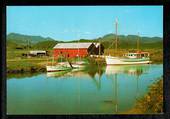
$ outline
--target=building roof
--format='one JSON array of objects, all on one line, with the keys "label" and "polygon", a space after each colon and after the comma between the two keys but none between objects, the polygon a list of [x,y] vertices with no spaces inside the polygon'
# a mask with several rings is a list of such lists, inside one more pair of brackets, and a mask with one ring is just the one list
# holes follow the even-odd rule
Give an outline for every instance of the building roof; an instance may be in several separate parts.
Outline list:
[{"label": "building roof", "polygon": [[34,51],[30,51],[30,54],[34,54],[41,53],[46,53],[46,51],[40,50],[36,50]]},{"label": "building roof", "polygon": [[54,48],[55,49],[60,49],[67,48],[71,49],[82,48],[88,48],[94,43],[59,43],[55,45]]},{"label": "building roof", "polygon": [[96,48],[101,44],[99,43],[94,43],[94,44],[96,47]]}]

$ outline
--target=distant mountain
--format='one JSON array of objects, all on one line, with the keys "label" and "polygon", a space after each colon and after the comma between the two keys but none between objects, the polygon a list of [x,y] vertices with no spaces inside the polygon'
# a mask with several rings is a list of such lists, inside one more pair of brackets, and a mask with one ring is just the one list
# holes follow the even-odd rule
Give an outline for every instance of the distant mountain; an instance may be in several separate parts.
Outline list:
[{"label": "distant mountain", "polygon": [[[163,48],[163,39],[159,37],[140,37],[136,35],[126,35],[128,36],[122,35],[118,35],[118,47],[121,48],[136,48],[137,46],[137,40],[139,39],[140,44],[140,48]],[[116,35],[114,34],[108,34],[100,38],[95,39],[94,41],[96,40],[98,42],[100,41],[105,47],[106,48],[114,48],[115,44]]]},{"label": "distant mountain", "polygon": [[[54,41],[50,40],[52,41],[45,41],[39,42],[32,46],[32,49],[41,50],[48,50],[53,49],[53,48],[58,42],[59,41]],[[60,42],[61,42],[61,41],[60,40]]]},{"label": "distant mountain", "polygon": [[[28,41],[30,42],[29,44],[30,48],[34,49],[38,49],[47,50],[51,49],[59,42],[65,42],[63,41],[57,41],[49,37],[45,38],[40,36],[35,36],[23,35],[16,33],[11,33],[7,35],[7,49],[13,49],[22,48],[26,49],[28,45]],[[122,35],[118,35],[118,48],[131,49],[136,49],[137,39],[140,39],[140,47],[141,49],[152,48],[163,48],[163,39],[159,37],[139,37],[136,35],[126,35],[128,36]],[[70,41],[66,41],[69,42],[101,42],[104,46],[106,48],[114,48],[115,44],[115,34],[107,34],[102,37],[101,37],[94,39],[82,39]]]},{"label": "distant mountain", "polygon": [[24,35],[16,33],[11,33],[7,35],[7,42],[10,41],[14,43],[22,45],[26,45],[29,44],[29,45],[33,45],[39,42],[46,41],[53,41],[55,40],[49,37],[45,38],[40,36],[34,36]]}]

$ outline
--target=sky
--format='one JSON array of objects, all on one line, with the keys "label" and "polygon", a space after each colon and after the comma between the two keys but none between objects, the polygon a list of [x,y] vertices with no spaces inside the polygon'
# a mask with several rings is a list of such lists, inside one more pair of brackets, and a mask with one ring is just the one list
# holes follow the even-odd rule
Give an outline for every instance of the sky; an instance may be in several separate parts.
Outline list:
[{"label": "sky", "polygon": [[92,39],[100,37],[110,33],[115,33],[115,20],[118,19],[118,35],[137,35],[139,31],[139,36],[156,37],[163,37],[163,6],[7,6],[7,34],[12,33],[18,33],[28,35],[40,36],[45,37],[50,37],[56,40],[60,40],[67,41],[79,39]]}]

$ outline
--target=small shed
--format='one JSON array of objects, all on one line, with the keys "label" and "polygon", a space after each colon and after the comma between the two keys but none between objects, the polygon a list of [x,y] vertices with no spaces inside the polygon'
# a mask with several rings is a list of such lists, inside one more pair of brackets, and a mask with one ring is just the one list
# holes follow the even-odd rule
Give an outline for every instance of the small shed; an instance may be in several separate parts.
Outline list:
[{"label": "small shed", "polygon": [[95,51],[95,55],[100,55],[104,54],[104,46],[100,43],[94,43],[95,47],[96,47]]},{"label": "small shed", "polygon": [[30,50],[29,55],[34,56],[46,56],[47,55],[47,51],[39,50],[33,50],[35,51],[31,51]]}]

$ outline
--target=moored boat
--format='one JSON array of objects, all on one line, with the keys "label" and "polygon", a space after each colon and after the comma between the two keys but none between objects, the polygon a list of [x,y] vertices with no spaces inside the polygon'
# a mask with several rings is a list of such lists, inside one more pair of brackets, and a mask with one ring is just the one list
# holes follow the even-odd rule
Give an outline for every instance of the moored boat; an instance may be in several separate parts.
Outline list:
[{"label": "moored boat", "polygon": [[47,73],[48,72],[53,72],[60,71],[71,70],[72,68],[67,66],[61,65],[56,65],[52,66],[46,66]]},{"label": "moored boat", "polygon": [[[140,50],[139,49],[139,38],[138,36],[137,44],[137,48],[136,52],[131,52],[125,53],[122,57],[114,56],[106,56],[105,59],[107,65],[120,65],[135,64],[149,64],[151,63],[150,59],[150,55],[149,52],[143,52]],[[117,33],[117,29],[118,23],[116,19],[116,33],[115,48],[116,52],[117,50],[118,40]]]},{"label": "moored boat", "polygon": [[73,68],[71,64],[68,62],[62,62],[54,63],[54,59],[53,57],[52,64],[51,65],[47,65],[46,68],[47,73],[48,72],[52,72],[63,71],[71,70]]},{"label": "moored boat", "polygon": [[130,53],[126,53],[122,56],[124,57],[119,57],[107,56],[105,57],[106,61],[106,64],[109,65],[115,65],[130,64],[149,64],[151,63],[150,59],[149,54],[148,52],[136,52],[132,53],[128,52]]},{"label": "moored boat", "polygon": [[87,63],[83,61],[75,61],[77,62],[72,62],[72,64],[73,68],[77,68],[81,69],[85,67],[86,64],[87,66]]}]

